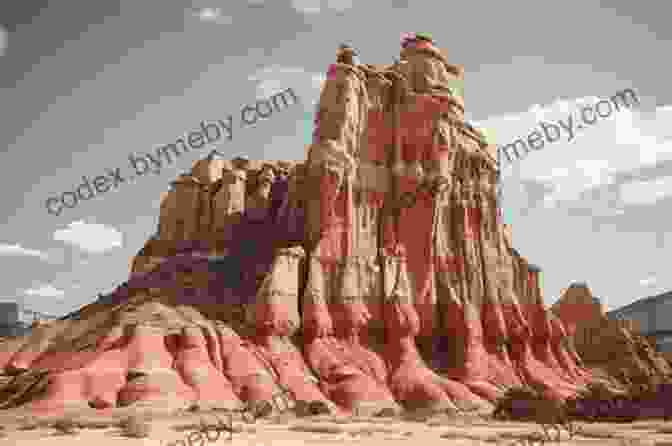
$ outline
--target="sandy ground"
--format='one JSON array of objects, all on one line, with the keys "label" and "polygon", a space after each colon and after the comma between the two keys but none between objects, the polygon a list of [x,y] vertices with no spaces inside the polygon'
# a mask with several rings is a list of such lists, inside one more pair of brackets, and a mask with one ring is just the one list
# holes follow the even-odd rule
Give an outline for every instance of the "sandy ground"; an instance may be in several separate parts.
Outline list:
[{"label": "sandy ground", "polygon": [[[211,412],[153,415],[146,418],[149,429],[147,438],[128,438],[115,423],[129,415],[74,417],[86,427],[76,428],[75,434],[62,434],[52,427],[37,425],[17,418],[17,414],[4,410],[0,417],[1,432],[0,445],[32,445],[69,446],[75,444],[85,444],[89,446],[127,446],[136,445],[159,446],[204,446],[209,444],[263,446],[326,445],[347,444],[367,446],[380,445],[408,445],[410,440],[414,446],[439,445],[536,445],[542,442],[527,443],[516,440],[542,430],[540,426],[532,423],[498,422],[477,418],[458,418],[441,415],[413,420],[401,418],[337,418],[329,416],[297,418],[288,414],[277,415],[249,424],[234,418],[232,438],[224,431],[217,440],[214,430],[210,435],[211,441],[194,433],[201,420],[215,422],[214,414],[227,421],[222,412]],[[567,445],[672,446],[672,422],[654,421],[643,421],[632,423],[576,423],[582,431],[570,439],[567,432],[563,431],[560,440],[547,441],[545,444],[561,446]]]}]

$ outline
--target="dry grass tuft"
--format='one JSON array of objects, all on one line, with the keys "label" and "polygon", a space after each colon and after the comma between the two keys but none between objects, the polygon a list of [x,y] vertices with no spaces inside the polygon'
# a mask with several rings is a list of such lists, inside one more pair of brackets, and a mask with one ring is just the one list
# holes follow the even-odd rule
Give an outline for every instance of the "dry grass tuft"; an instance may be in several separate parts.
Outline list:
[{"label": "dry grass tuft", "polygon": [[77,429],[80,426],[71,418],[64,418],[56,421],[50,426],[55,429],[58,434],[65,435],[75,435],[79,433]]},{"label": "dry grass tuft", "polygon": [[446,439],[450,439],[455,440],[462,439],[480,442],[495,442],[499,440],[496,434],[480,433],[472,433],[464,431],[446,431],[441,434],[439,438]]},{"label": "dry grass tuft", "polygon": [[115,422],[111,421],[84,421],[80,423],[81,428],[94,429],[106,429],[111,428],[115,426]]},{"label": "dry grass tuft", "polygon": [[287,424],[295,418],[291,413],[285,412],[284,413],[276,414],[271,417],[270,421],[274,424]]},{"label": "dry grass tuft", "polygon": [[122,430],[122,434],[126,437],[131,438],[147,438],[151,431],[151,425],[138,416],[131,416],[121,421],[119,425]]},{"label": "dry grass tuft", "polygon": [[347,431],[341,426],[333,424],[319,424],[316,423],[312,424],[305,424],[290,426],[289,431],[302,432],[318,433],[331,434],[341,434]]},{"label": "dry grass tuft", "polygon": [[39,426],[40,428],[40,424],[37,419],[33,418],[25,418],[21,420],[20,419],[18,429],[21,430],[25,431],[30,430],[34,430],[38,429]]},{"label": "dry grass tuft", "polygon": [[198,430],[200,429],[200,424],[194,423],[189,423],[187,424],[183,424],[172,426],[170,427],[174,430],[178,432],[182,432]]},{"label": "dry grass tuft", "polygon": [[598,428],[592,426],[588,427],[584,427],[579,434],[584,437],[591,438],[615,438],[616,436],[615,434],[607,429],[603,428]]}]

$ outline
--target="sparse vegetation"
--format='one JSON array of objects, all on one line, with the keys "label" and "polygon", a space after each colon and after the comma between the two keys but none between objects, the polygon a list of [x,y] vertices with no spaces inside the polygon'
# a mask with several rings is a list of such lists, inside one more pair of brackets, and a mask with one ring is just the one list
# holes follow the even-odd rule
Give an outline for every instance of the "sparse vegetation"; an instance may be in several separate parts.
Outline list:
[{"label": "sparse vegetation", "polygon": [[313,423],[315,424],[294,425],[289,428],[290,431],[305,432],[315,433],[334,434],[340,434],[346,432],[342,425],[330,424],[321,424]]},{"label": "sparse vegetation", "polygon": [[65,435],[76,435],[78,432],[78,424],[71,418],[64,418],[56,421],[50,426],[56,430],[58,434]]},{"label": "sparse vegetation", "polygon": [[555,400],[545,399],[539,391],[528,387],[518,387],[509,389],[496,403],[493,415],[494,420],[511,420],[535,422],[542,428],[544,437],[551,442],[550,429],[556,430],[556,441],[560,440],[562,430],[568,431],[570,438],[579,432],[579,428],[571,420],[565,403]]},{"label": "sparse vegetation", "polygon": [[140,417],[136,416],[131,416],[121,421],[120,425],[120,429],[121,427],[124,436],[131,438],[144,438],[148,437],[151,430],[150,424],[145,421]]},{"label": "sparse vegetation", "polygon": [[30,419],[24,419],[19,422],[19,426],[18,429],[21,430],[27,431],[28,430],[36,430],[39,426],[37,420],[32,419],[28,418]]},{"label": "sparse vegetation", "polygon": [[92,429],[105,429],[110,428],[114,426],[114,423],[109,421],[86,421],[81,423],[81,427],[83,428]]},{"label": "sparse vegetation", "polygon": [[600,428],[591,427],[585,429],[581,431],[581,436],[589,438],[613,438],[615,437],[614,433],[606,429]]},{"label": "sparse vegetation", "polygon": [[509,389],[506,393],[495,402],[495,409],[491,416],[496,420],[524,420],[531,419],[534,415],[533,411],[534,407],[533,403],[541,399],[541,395],[535,390],[530,387],[523,386]]},{"label": "sparse vegetation", "polygon": [[629,387],[627,393],[614,391],[601,384],[589,386],[588,390],[579,395],[574,399],[567,401],[568,415],[573,419],[580,419],[592,422],[602,421],[615,422],[624,422],[629,423],[641,418],[663,418],[667,420],[672,414],[672,409],[669,402],[669,397],[661,395],[665,390],[659,386],[639,383],[635,383]]},{"label": "sparse vegetation", "polygon": [[392,417],[396,415],[396,411],[392,408],[388,407],[386,407],[374,414],[374,417],[385,418],[387,418]]}]

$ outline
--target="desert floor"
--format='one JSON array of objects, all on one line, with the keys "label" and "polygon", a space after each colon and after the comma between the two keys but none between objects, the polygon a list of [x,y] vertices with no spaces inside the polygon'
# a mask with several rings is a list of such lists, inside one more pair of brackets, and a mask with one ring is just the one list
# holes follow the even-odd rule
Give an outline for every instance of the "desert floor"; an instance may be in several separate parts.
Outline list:
[{"label": "desert floor", "polygon": [[[128,445],[179,446],[232,445],[270,446],[351,444],[361,446],[408,444],[413,441],[415,445],[512,445],[543,444],[540,440],[529,443],[517,439],[542,431],[540,424],[492,421],[477,417],[452,417],[441,415],[411,419],[407,417],[385,418],[362,417],[350,418],[338,418],[331,416],[297,418],[288,413],[269,417],[252,424],[233,418],[233,434],[222,432],[218,440],[216,432],[211,430],[211,441],[194,433],[202,420],[214,424],[217,416],[222,420],[229,420],[224,413],[205,411],[163,415],[134,412],[137,417],[143,417],[148,436],[144,438],[126,437],[128,430],[118,425],[119,421],[129,416],[128,411],[104,415],[82,415],[68,418],[79,423],[73,433],[65,433],[16,411],[1,411],[0,416],[0,444],[24,445],[35,444],[58,446],[85,444],[89,446],[124,446]],[[623,445],[672,446],[672,422],[654,421],[640,421],[632,423],[575,423],[582,430],[570,439],[567,431],[562,431],[560,441],[554,439],[545,443],[549,445]],[[191,433],[192,441],[187,441]]]}]

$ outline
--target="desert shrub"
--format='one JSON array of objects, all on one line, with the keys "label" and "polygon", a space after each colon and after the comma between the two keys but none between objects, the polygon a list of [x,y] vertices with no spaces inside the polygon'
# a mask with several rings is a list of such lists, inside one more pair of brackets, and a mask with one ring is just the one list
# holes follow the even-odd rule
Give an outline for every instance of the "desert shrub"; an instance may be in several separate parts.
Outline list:
[{"label": "desert shrub", "polygon": [[562,430],[568,431],[571,439],[578,431],[577,426],[572,422],[567,405],[563,402],[551,399],[546,399],[539,391],[529,387],[515,387],[510,389],[496,401],[493,419],[515,420],[535,422],[541,426],[545,438],[551,440],[550,430],[556,430],[558,440]]},{"label": "desert shrub", "polygon": [[534,415],[535,402],[542,398],[539,392],[527,386],[521,386],[508,389],[506,393],[495,401],[495,408],[492,415],[496,420],[529,419]]}]

